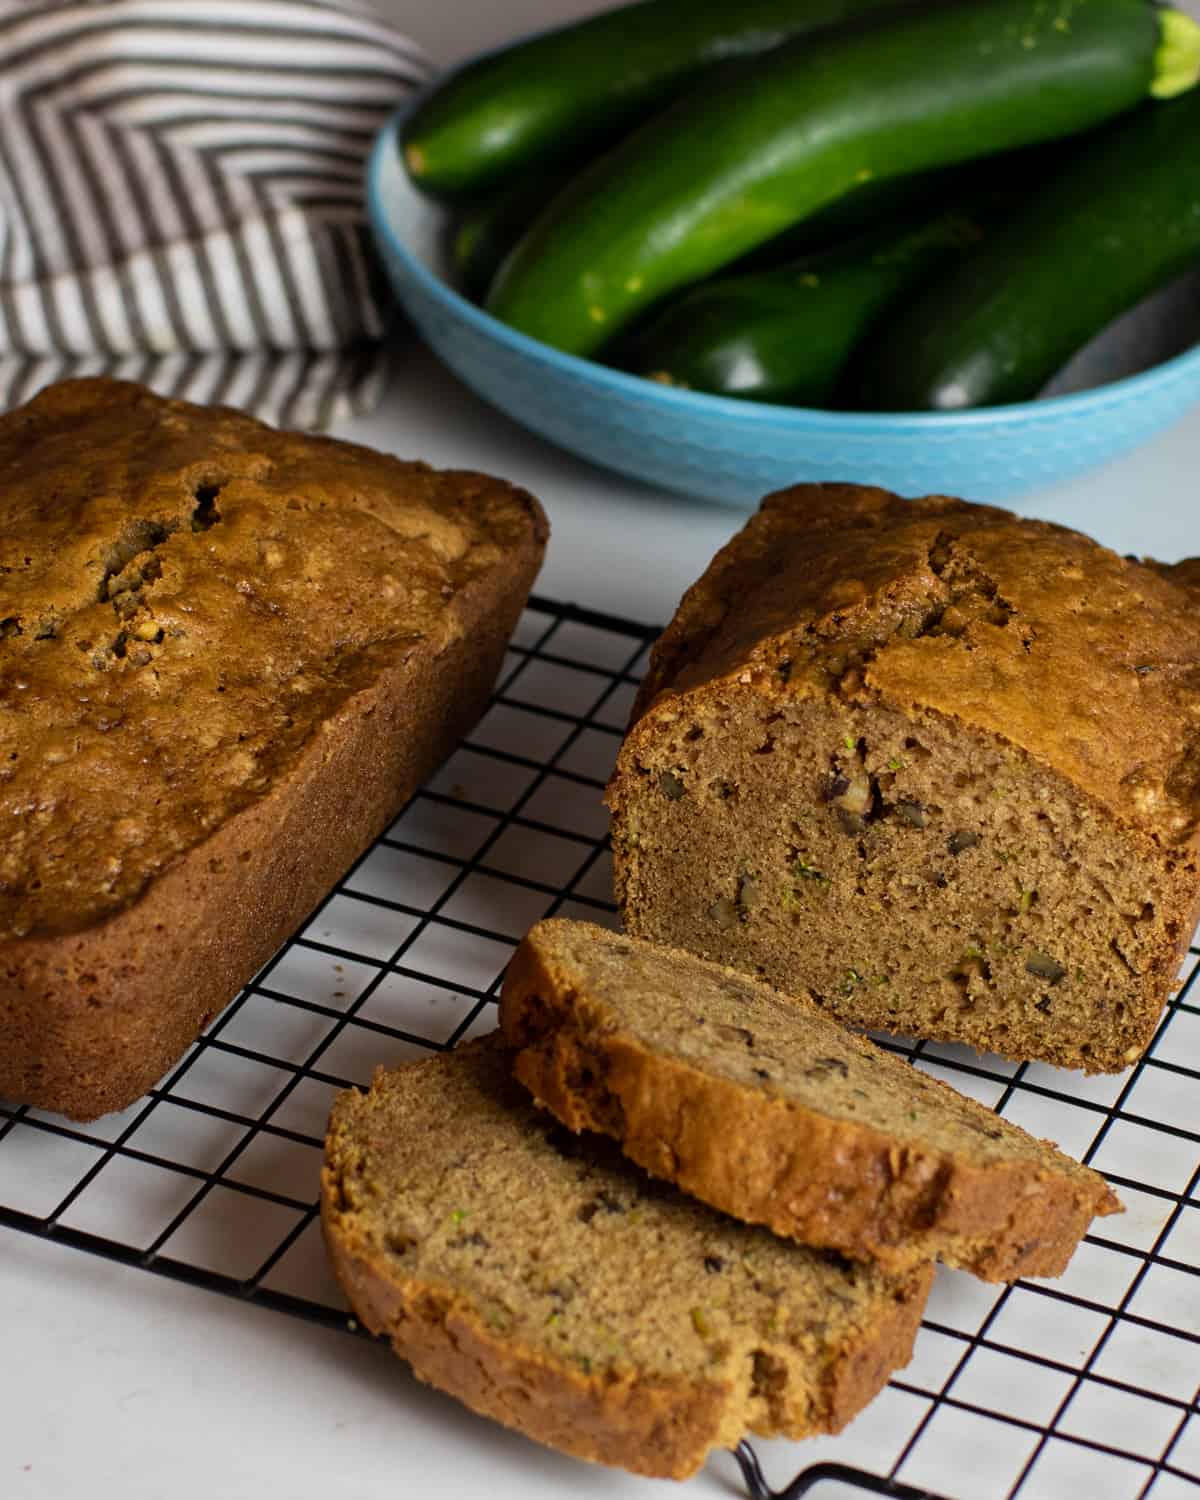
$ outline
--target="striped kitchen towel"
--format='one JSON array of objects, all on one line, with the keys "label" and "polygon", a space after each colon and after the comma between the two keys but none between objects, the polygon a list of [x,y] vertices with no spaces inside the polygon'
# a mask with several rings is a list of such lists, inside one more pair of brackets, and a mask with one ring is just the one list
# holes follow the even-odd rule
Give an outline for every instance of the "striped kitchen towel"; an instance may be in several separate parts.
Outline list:
[{"label": "striped kitchen towel", "polygon": [[73,374],[107,373],[142,380],[165,394],[232,403],[289,426],[317,427],[370,405],[377,393],[390,302],[366,230],[362,176],[373,137],[405,95],[428,75],[427,64],[413,44],[355,0],[0,0],[0,407],[17,404],[50,380]]}]

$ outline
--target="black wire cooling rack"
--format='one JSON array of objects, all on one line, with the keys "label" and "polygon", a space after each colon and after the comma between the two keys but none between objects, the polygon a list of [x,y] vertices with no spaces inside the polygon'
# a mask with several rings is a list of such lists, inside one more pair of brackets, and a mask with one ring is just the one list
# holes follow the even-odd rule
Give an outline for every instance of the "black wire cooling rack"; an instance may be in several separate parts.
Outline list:
[{"label": "black wire cooling rack", "polygon": [[[162,1084],[129,1110],[88,1125],[0,1104],[0,1225],[323,1324],[356,1331],[320,1247],[315,1193],[325,1120],[333,1093],[386,1064],[492,1029],[494,998],[511,949],[535,919],[554,912],[614,925],[604,811],[599,800],[655,630],[535,598],[520,622],[495,699],[475,730],[305,924],[210,1027]],[[1093,1079],[935,1044],[889,1042],[924,1067],[1105,1172],[1128,1208],[1082,1244],[1064,1278],[995,1288],[960,1273],[939,1271],[913,1361],[838,1439],[756,1444],[758,1456],[783,1476],[806,1464],[786,1495],[863,1492],[917,1500],[932,1493],[967,1500],[1171,1500],[1200,1495],[1200,1043],[1200,949],[1193,948],[1149,1054],[1128,1074]],[[737,1454],[748,1491],[759,1500],[772,1494],[752,1450]]]}]

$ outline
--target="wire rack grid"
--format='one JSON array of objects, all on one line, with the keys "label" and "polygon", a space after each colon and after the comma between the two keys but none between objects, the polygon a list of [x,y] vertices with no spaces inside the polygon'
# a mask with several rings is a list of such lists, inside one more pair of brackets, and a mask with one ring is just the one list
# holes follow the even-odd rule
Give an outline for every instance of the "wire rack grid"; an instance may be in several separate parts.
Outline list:
[{"label": "wire rack grid", "polygon": [[[333,1094],[387,1064],[493,1029],[496,990],[512,948],[535,919],[555,912],[615,925],[602,791],[655,630],[535,597],[520,622],[494,701],[474,731],[298,931],[142,1102],[87,1126],[0,1102],[0,1225],[331,1326],[355,1331],[322,1252],[315,1203],[322,1135]],[[885,1045],[1107,1173],[1128,1209],[1087,1236],[1063,1278],[998,1287],[940,1270],[911,1363],[841,1436],[798,1445],[762,1441],[738,1454],[747,1489],[758,1500],[772,1494],[759,1465],[788,1477],[787,1496],[867,1493],[962,1500],[1198,1500],[1200,1487],[1200,1094],[1200,949],[1193,948],[1149,1053],[1125,1075],[1086,1078],[1037,1064],[1014,1064],[959,1048],[889,1039]]]}]

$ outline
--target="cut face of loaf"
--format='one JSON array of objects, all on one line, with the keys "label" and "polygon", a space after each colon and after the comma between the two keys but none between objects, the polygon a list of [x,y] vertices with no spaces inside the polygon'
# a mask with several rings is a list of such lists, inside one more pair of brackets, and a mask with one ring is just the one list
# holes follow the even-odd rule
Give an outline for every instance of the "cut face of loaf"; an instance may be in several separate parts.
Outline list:
[{"label": "cut face of loaf", "polygon": [[629,931],[765,977],[783,990],[804,991],[845,1021],[1093,1071],[1115,1071],[1135,1061],[1149,1042],[1198,916],[1197,826],[1200,815],[1200,612],[1184,583],[1123,559],[1074,532],[941,497],[915,501],[849,486],[807,486],[771,497],[689,593],[657,647],[609,788],[618,899]]},{"label": "cut face of loaf", "polygon": [[386,1333],[417,1375],[481,1413],[571,1455],[656,1476],[683,1478],[699,1467],[712,1447],[734,1445],[746,1431],[795,1437],[840,1429],[908,1359],[933,1272],[928,1265],[898,1277],[791,1244],[725,1217],[642,1174],[601,1138],[575,1139],[537,1108],[510,1074],[510,1057],[497,1035],[376,1077],[368,1094],[342,1094],[331,1115],[322,1185],[322,1221],[333,1265],[356,1313],[373,1332]]},{"label": "cut face of loaf", "polygon": [[507,969],[501,1005],[503,1033],[517,1051],[513,1070],[535,1097],[571,1128],[600,1130],[618,1139],[630,1159],[730,1214],[806,1243],[822,1245],[899,1270],[936,1257],[990,1280],[1061,1274],[1094,1215],[1118,1211],[1119,1204],[1100,1175],[845,1028],[804,997],[791,997],[702,959],[578,922],[546,919],[528,933]]}]

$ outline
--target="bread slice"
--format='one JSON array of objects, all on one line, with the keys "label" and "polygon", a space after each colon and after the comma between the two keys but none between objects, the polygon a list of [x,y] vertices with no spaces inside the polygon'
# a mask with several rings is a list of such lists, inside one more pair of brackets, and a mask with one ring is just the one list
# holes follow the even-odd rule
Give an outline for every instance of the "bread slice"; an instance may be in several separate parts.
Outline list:
[{"label": "bread slice", "polygon": [[1155,571],[1063,528],[939,496],[914,501],[852,485],[810,485],[772,495],[689,592],[657,646],[608,790],[618,897],[627,930],[760,975],[786,992],[807,988],[827,1010],[853,1023],[1094,1071],[1117,1071],[1136,1061],[1150,1041],[1200,912],[1200,621],[1189,567]]},{"label": "bread slice", "polygon": [[508,967],[501,1005],[502,1029],[516,1052],[515,1074],[568,1128],[605,1131],[640,1165],[726,1212],[799,1240],[901,1270],[935,1257],[991,1281],[1061,1273],[1094,1215],[1120,1211],[1119,1202],[1100,1175],[831,1019],[807,998],[784,996],[727,968],[583,923],[545,919],[528,933]]},{"label": "bread slice", "polygon": [[278,431],[234,411],[165,400],[132,383],[98,379],[61,382],[0,419],[0,952],[0,1097],[85,1119],[126,1106],[153,1085],[324,895],[482,713],[544,551],[548,526],[536,500],[500,480],[403,461],[347,443]]},{"label": "bread slice", "polygon": [[509,1054],[496,1035],[375,1077],[369,1093],[347,1092],[333,1106],[322,1183],[322,1220],[332,1263],[357,1315],[373,1332],[386,1333],[419,1378],[450,1393],[473,1409],[568,1454],[656,1476],[685,1478],[714,1446],[733,1446],[746,1431],[795,1437],[838,1430],[907,1362],[932,1275],[929,1265],[898,1276],[794,1245],[727,1218],[646,1176],[601,1138],[575,1139],[535,1106],[511,1076]]}]

